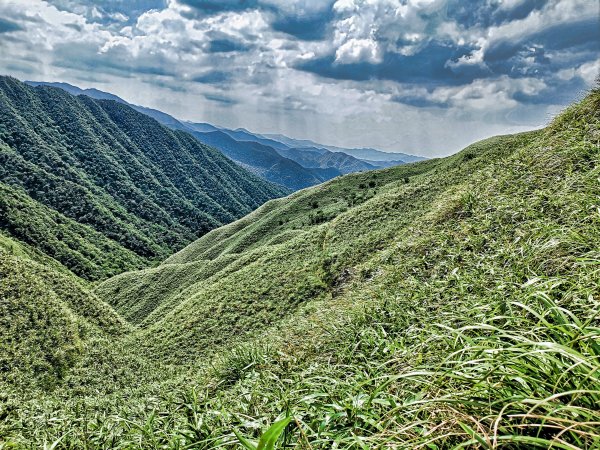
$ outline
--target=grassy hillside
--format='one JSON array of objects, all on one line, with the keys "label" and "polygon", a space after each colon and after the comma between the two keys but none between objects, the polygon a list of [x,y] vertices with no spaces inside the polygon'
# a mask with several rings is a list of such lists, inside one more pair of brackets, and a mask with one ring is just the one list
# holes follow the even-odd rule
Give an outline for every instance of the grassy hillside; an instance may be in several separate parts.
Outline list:
[{"label": "grassy hillside", "polygon": [[62,380],[68,372],[81,358],[88,340],[91,336],[119,336],[131,331],[131,327],[111,308],[88,291],[81,281],[67,271],[53,266],[51,261],[38,262],[24,255],[31,251],[7,237],[2,237],[2,245],[0,249],[0,336],[0,370],[4,375],[0,384],[4,391],[8,385],[22,389],[30,388],[33,383],[37,388],[49,390]]},{"label": "grassy hillside", "polygon": [[457,189],[469,179],[472,173],[492,159],[498,161],[532,138],[530,134],[496,138],[477,144],[454,157],[376,172],[353,175],[268,203],[244,219],[213,231],[168,259],[158,268],[140,273],[128,273],[104,282],[97,290],[98,294],[134,323],[143,325],[140,345],[148,348],[149,354],[176,362],[189,357],[191,347],[197,354],[208,354],[217,347],[256,330],[255,323],[267,324],[274,323],[291,314],[308,301],[330,297],[354,275],[354,266],[389,246],[401,231],[435,208],[453,199]]},{"label": "grassy hillside", "polygon": [[559,116],[544,130],[480,141],[451,157],[348,176],[269,202],[242,219],[208,233],[155,268],[119,275],[100,284],[94,292],[128,321],[133,330],[114,340],[115,350],[107,349],[114,368],[92,378],[83,365],[73,367],[65,384],[79,383],[78,396],[59,382],[51,392],[12,396],[0,432],[17,446],[53,444],[60,448],[239,448],[235,431],[254,440],[279,417],[294,416],[281,441],[295,449],[361,448],[540,448],[587,449],[600,447],[598,404],[600,400],[599,206],[600,94],[598,89]]},{"label": "grassy hillside", "polygon": [[169,130],[150,118],[120,103],[73,96],[60,89],[45,87],[34,88],[8,77],[0,77],[0,182],[2,186],[2,230],[56,258],[80,276],[89,279],[98,279],[162,259],[204,233],[247,213],[266,201],[288,191],[257,178],[212,149],[202,145],[188,134]]}]

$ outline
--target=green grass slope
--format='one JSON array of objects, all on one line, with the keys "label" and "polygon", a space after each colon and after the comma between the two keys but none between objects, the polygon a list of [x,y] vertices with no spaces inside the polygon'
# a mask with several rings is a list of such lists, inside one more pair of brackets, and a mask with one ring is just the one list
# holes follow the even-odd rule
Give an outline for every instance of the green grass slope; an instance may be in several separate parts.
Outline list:
[{"label": "green grass slope", "polygon": [[[136,323],[151,323],[152,319],[146,316],[153,312],[155,317],[163,317],[162,311],[173,307],[175,303],[184,303],[191,297],[205,290],[198,285],[205,285],[211,289],[205,295],[213,299],[205,303],[205,308],[213,302],[220,303],[235,290],[239,294],[250,297],[256,295],[241,288],[248,280],[251,284],[258,278],[260,283],[254,286],[259,291],[269,289],[261,283],[273,283],[272,276],[279,274],[283,277],[280,289],[297,288],[303,281],[294,277],[286,280],[287,271],[294,272],[297,267],[307,266],[305,273],[309,279],[305,287],[307,298],[321,290],[320,269],[322,254],[321,243],[325,223],[374,197],[377,189],[393,189],[398,184],[405,190],[405,177],[429,171],[439,163],[434,160],[419,165],[368,174],[351,175],[315,188],[297,192],[286,198],[270,201],[249,215],[227,226],[214,230],[168,259],[161,266],[141,272],[126,273],[102,283],[97,290],[101,297],[106,299],[125,317]],[[289,255],[290,264],[281,268],[280,261],[282,251]],[[251,273],[260,269],[260,277]],[[315,254],[310,267],[306,265]],[[284,301],[280,306],[287,307]]]},{"label": "green grass slope", "polygon": [[[0,181],[3,185],[3,208],[10,210],[6,219],[2,214],[2,230],[33,246],[44,240],[49,247],[64,239],[63,247],[51,253],[79,276],[95,280],[162,259],[204,233],[244,215],[269,199],[285,194],[286,190],[261,180],[238,166],[217,151],[201,144],[187,133],[168,129],[149,117],[115,101],[94,100],[85,96],[74,97],[60,89],[47,87],[31,87],[9,77],[0,77]],[[38,220],[30,222],[19,212],[33,206]],[[42,216],[51,221],[53,226],[44,227]]]},{"label": "green grass slope", "polygon": [[298,192],[285,199],[271,201],[247,217],[211,232],[168,259],[159,267],[139,273],[127,273],[107,281],[98,287],[96,292],[132,323],[142,325],[142,345],[149,347],[150,353],[172,360],[189,357],[190,348],[203,355],[235,338],[255,331],[255,323],[267,324],[276,322],[309,301],[334,295],[355,274],[354,266],[373,254],[388,247],[402,230],[441,202],[439,198],[453,195],[458,185],[490,160],[502,159],[531,139],[532,134],[494,138],[480,143],[449,159],[427,161],[377,172],[351,175],[315,188]]},{"label": "green grass slope", "polygon": [[239,448],[237,433],[256,440],[269,423],[287,415],[294,417],[276,448],[321,449],[412,448],[437,449],[542,448],[585,449],[600,448],[600,320],[599,221],[600,91],[596,90],[560,115],[545,130],[484,140],[451,157],[349,176],[269,202],[247,217],[210,232],[154,269],[123,274],[99,284],[95,292],[130,322],[133,330],[113,342],[133,363],[114,356],[114,371],[104,370],[92,384],[83,370],[71,379],[94,386],[75,395],[60,386],[46,396],[29,398],[8,412],[0,430],[8,444],[25,447],[45,444],[61,448]]},{"label": "green grass slope", "polygon": [[4,375],[0,386],[16,386],[22,389],[31,388],[33,383],[36,389],[50,389],[62,380],[82,356],[87,340],[96,336],[119,336],[131,331],[130,326],[111,308],[89,292],[81,281],[67,270],[43,255],[37,255],[43,262],[38,262],[28,256],[36,251],[29,249],[7,237],[3,237],[0,253],[0,370]]}]

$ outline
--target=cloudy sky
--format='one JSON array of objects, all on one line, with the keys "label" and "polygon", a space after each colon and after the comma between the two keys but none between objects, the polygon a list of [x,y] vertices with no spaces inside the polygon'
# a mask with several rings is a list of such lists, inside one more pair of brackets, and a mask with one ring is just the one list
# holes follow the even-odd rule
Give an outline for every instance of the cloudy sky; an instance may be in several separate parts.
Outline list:
[{"label": "cloudy sky", "polygon": [[490,135],[530,129],[544,125],[563,106],[580,97],[593,83],[600,66],[600,26],[597,0],[209,0],[0,0],[0,74],[9,74],[23,80],[64,81],[84,88],[95,87],[116,94],[133,103],[156,108],[186,120],[203,121],[229,127],[244,127],[256,132],[275,132],[342,146],[367,146],[431,156],[447,155],[474,141]]}]

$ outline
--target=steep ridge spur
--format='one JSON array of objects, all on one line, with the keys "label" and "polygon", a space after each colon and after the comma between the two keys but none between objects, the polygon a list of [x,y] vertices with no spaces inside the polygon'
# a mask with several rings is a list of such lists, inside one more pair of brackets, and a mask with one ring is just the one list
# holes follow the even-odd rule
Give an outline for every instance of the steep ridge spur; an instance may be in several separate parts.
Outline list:
[{"label": "steep ridge spur", "polygon": [[286,189],[266,182],[244,170],[215,150],[203,145],[187,133],[168,129],[149,117],[115,101],[95,100],[85,96],[74,96],[56,88],[28,86],[12,78],[0,76],[0,208],[1,214],[0,230],[43,251],[86,279],[95,280],[162,259],[208,231],[243,216],[269,199],[288,193]]}]

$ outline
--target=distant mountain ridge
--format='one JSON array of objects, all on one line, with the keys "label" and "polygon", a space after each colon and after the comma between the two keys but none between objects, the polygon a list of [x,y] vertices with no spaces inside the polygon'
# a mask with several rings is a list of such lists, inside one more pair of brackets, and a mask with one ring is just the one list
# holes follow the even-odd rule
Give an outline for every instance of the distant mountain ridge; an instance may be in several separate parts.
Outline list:
[{"label": "distant mountain ridge", "polygon": [[169,128],[188,132],[201,142],[214,147],[231,159],[250,171],[267,180],[295,190],[318,184],[340,175],[386,167],[422,160],[426,158],[400,153],[390,153],[372,149],[349,149],[319,144],[309,140],[299,140],[276,134],[257,134],[242,128],[233,130],[206,123],[197,123],[181,121],[170,115],[158,110],[131,104],[116,95],[94,89],[84,89],[65,83],[26,81],[28,85],[37,86],[42,85],[60,88],[74,95],[85,95],[96,99],[111,100],[127,105],[153,118]]},{"label": "distant mountain ridge", "polygon": [[187,127],[177,119],[170,115],[161,111],[155,109],[129,103],[120,97],[116,95],[103,91],[94,88],[82,89],[69,83],[59,82],[24,81],[25,84],[35,87],[40,86],[56,87],[64,90],[73,95],[85,95],[94,99],[101,100],[112,100],[131,107],[136,110],[153,118],[162,124],[177,130],[190,131]]},{"label": "distant mountain ridge", "polygon": [[[318,184],[325,180],[309,168],[304,167],[296,162],[281,155],[274,149],[258,142],[246,141],[238,141],[223,131],[217,130],[203,133],[193,130],[192,135],[202,142],[218,149],[225,155],[238,163],[248,170],[267,180],[295,190]],[[335,176],[341,174],[337,172]]]},{"label": "distant mountain ridge", "polygon": [[222,129],[222,131],[226,133],[236,140],[241,141],[250,141],[257,142],[261,144],[269,146],[273,148],[278,151],[283,150],[288,150],[290,147],[278,141],[266,138],[264,138],[257,134],[252,133],[247,130],[239,128],[235,130]]},{"label": "distant mountain ridge", "polygon": [[310,148],[293,148],[285,150],[279,150],[279,153],[297,162],[302,165],[314,167],[322,169],[334,169],[339,171],[340,173],[345,174],[370,170],[374,170],[382,167],[375,164],[371,164],[342,152],[333,152],[329,151],[319,152],[318,149]]},{"label": "distant mountain ridge", "polygon": [[428,158],[397,152],[387,152],[370,148],[344,148],[335,146],[320,144],[310,140],[302,139],[295,139],[279,134],[261,134],[260,136],[286,144],[291,148],[316,148],[329,151],[346,153],[359,159],[375,161],[400,161],[407,163],[425,160]]}]

